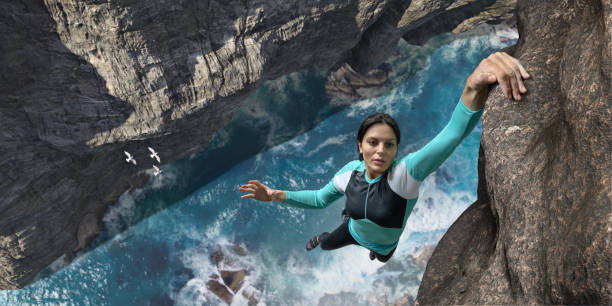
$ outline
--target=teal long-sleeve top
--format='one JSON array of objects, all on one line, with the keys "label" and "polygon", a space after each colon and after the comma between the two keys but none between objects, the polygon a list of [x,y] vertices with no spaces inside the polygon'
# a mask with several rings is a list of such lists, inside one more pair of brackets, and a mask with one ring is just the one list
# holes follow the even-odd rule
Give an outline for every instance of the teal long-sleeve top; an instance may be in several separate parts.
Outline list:
[{"label": "teal long-sleeve top", "polygon": [[318,190],[286,191],[286,204],[302,208],[324,208],[346,194],[346,208],[349,215],[349,231],[355,240],[361,245],[380,254],[386,255],[396,247],[407,220],[418,198],[418,191],[420,184],[428,175],[436,170],[447,159],[466,136],[470,134],[482,115],[483,109],[474,111],[467,108],[460,99],[448,123],[437,136],[419,150],[394,161],[385,173],[376,178],[372,179],[366,174],[364,161],[357,160],[351,161],[344,165],[322,189]]}]

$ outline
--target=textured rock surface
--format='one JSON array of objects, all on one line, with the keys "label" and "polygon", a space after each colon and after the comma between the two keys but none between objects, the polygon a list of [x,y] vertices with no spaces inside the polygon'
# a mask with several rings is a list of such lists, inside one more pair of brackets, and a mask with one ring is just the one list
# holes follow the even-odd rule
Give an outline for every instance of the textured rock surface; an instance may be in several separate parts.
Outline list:
[{"label": "textured rock surface", "polygon": [[529,91],[522,101],[510,101],[502,97],[500,88],[495,88],[490,94],[483,117],[483,129],[479,162],[478,200],[462,214],[442,238],[429,262],[416,301],[421,304],[612,304],[612,248],[610,244],[612,233],[612,196],[610,174],[612,99],[612,0],[600,1],[519,1],[517,7],[519,41],[509,52],[521,61],[533,78],[525,83]]},{"label": "textured rock surface", "polygon": [[[0,2],[0,169],[0,190],[4,191],[0,203],[0,289],[23,287],[43,268],[64,254],[71,254],[83,248],[100,230],[99,221],[109,205],[113,204],[125,190],[143,185],[148,178],[147,145],[155,148],[166,163],[205,149],[213,133],[229,122],[243,98],[263,82],[296,71],[308,69],[326,70],[340,67],[348,61],[364,64],[359,67],[378,67],[386,56],[386,48],[369,48],[365,37],[388,40],[391,46],[411,25],[411,19],[403,23],[400,31],[386,39],[388,17],[395,25],[404,13],[405,1],[394,0],[328,1],[190,1],[17,0]],[[436,19],[436,12],[452,5],[451,1],[426,1],[429,10],[418,18],[419,22]],[[141,164],[126,167],[123,150],[130,151]]]},{"label": "textured rock surface", "polygon": [[352,50],[352,55],[347,61],[356,72],[366,73],[375,68],[383,61],[391,55],[400,38],[404,37],[409,43],[421,44],[436,35],[449,32],[459,33],[485,22],[495,23],[511,18],[516,4],[516,0],[462,0],[458,1],[446,0],[417,0],[415,1],[394,1],[389,4],[383,14],[364,34],[357,47]]},{"label": "textured rock surface", "polygon": [[372,97],[376,95],[377,89],[384,88],[388,80],[388,70],[383,67],[374,69],[365,74],[357,73],[350,65],[346,64],[337,70],[329,75],[325,88],[328,94],[340,97],[344,100],[348,100],[366,97]]}]

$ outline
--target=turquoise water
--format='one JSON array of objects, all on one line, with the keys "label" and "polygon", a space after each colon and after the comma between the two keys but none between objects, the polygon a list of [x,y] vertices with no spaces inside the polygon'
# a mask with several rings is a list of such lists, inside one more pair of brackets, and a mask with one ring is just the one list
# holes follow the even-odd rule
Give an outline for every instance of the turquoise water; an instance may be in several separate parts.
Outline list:
[{"label": "turquoise water", "polygon": [[[247,269],[245,281],[231,304],[244,305],[252,294],[261,304],[310,305],[334,295],[348,294],[359,304],[367,304],[370,299],[382,296],[391,302],[403,297],[416,295],[424,267],[413,260],[426,245],[435,245],[448,227],[476,198],[478,145],[480,140],[480,123],[443,165],[422,184],[419,199],[393,258],[386,265],[370,261],[366,249],[352,246],[329,252],[304,250],[306,241],[319,232],[332,230],[340,224],[344,198],[322,210],[305,210],[242,199],[238,187],[251,179],[257,179],[275,189],[303,190],[322,188],[340,167],[357,157],[355,135],[361,121],[369,114],[380,111],[390,113],[400,125],[402,138],[398,158],[422,147],[445,126],[457,102],[467,77],[480,61],[489,54],[516,42],[516,32],[498,29],[475,36],[449,41],[442,36],[423,48],[400,43],[396,54],[389,62],[393,70],[389,86],[383,96],[358,101],[350,106],[339,106],[324,93],[325,74],[317,72],[297,73],[269,82],[246,101],[232,124],[217,133],[208,149],[193,156],[163,166],[163,176],[152,179],[144,189],[124,194],[118,203],[110,208],[104,219],[105,232],[71,263],[67,265],[60,259],[39,275],[39,279],[22,290],[0,291],[0,304],[155,305],[215,305],[224,303],[207,289],[207,282],[222,269],[232,270]],[[228,260],[217,266],[210,257],[215,250],[221,250]],[[239,245],[247,255],[237,254],[233,245]]]}]

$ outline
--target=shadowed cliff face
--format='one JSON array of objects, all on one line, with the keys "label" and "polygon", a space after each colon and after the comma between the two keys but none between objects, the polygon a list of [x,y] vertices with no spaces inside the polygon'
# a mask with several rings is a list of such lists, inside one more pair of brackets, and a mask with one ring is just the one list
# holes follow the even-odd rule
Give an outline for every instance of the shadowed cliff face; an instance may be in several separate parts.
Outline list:
[{"label": "shadowed cliff face", "polygon": [[[459,28],[457,20],[466,20],[471,27],[485,21],[499,21],[512,13],[514,1],[394,1],[376,0],[346,1],[142,1],[21,0],[0,2],[0,169],[0,188],[4,194],[0,202],[0,289],[23,287],[42,269],[60,256],[82,250],[100,230],[100,220],[107,208],[129,189],[144,184],[151,173],[147,146],[155,147],[165,164],[205,149],[212,134],[230,122],[241,101],[264,81],[297,71],[334,69],[350,61],[374,68],[382,63],[389,48],[370,48],[363,35],[395,41],[413,29],[445,13],[444,18],[459,8],[462,13],[445,26],[446,32]],[[140,164],[126,168],[124,150],[131,152]],[[488,18],[482,18],[493,5],[495,12]],[[374,27],[379,20],[384,25]]]},{"label": "shadowed cliff face", "polygon": [[612,196],[610,174],[612,95],[612,1],[519,1],[517,7],[519,42],[508,52],[520,60],[532,77],[525,82],[529,93],[520,101],[510,101],[504,98],[498,87],[492,90],[485,108],[479,163],[478,200],[454,223],[440,242],[428,264],[417,298],[419,304],[520,304],[533,303],[556,304],[612,304],[612,249],[610,242],[612,231]]}]

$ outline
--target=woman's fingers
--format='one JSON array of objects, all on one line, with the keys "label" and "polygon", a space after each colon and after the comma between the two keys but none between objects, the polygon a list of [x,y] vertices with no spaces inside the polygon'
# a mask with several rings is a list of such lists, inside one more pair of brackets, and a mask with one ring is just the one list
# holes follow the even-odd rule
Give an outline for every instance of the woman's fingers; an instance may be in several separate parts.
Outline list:
[{"label": "woman's fingers", "polygon": [[241,191],[252,193],[255,193],[256,191],[255,189],[246,187],[240,188]]},{"label": "woman's fingers", "polygon": [[523,83],[523,77],[530,77],[529,75],[519,61],[504,52],[497,52],[488,57],[490,66],[489,69],[493,70],[496,77],[505,96],[510,99],[520,100],[521,99],[520,95],[526,93],[527,90]]},{"label": "woman's fingers", "polygon": [[520,62],[515,58],[511,56],[504,52],[501,52],[502,55],[508,59],[508,61],[512,62],[514,64],[515,68],[519,73],[519,75],[523,78],[521,79],[526,79],[530,78],[530,76]]},{"label": "woman's fingers", "polygon": [[259,187],[264,187],[264,185],[257,180],[250,180],[249,183],[253,184]]},{"label": "woman's fingers", "polygon": [[518,71],[515,71],[513,63],[508,59],[508,55],[502,52],[495,53],[497,58],[501,63],[504,75],[503,81],[507,90],[507,95],[510,98],[514,97],[515,100],[520,100],[520,96],[517,79],[516,81]]},{"label": "woman's fingers", "polygon": [[268,188],[257,180],[248,180],[249,184],[240,185],[239,190],[245,192],[249,193],[240,197],[245,199],[249,198],[261,201],[271,201],[270,197],[268,194]]},{"label": "woman's fingers", "polygon": [[485,67],[493,71],[490,71],[495,75],[503,93],[507,98],[511,99],[511,87],[509,83],[509,78],[507,69],[505,64],[500,55],[496,52],[489,56],[489,61],[490,67]]},{"label": "woman's fingers", "polygon": [[520,100],[520,93],[526,93],[526,88],[523,83],[523,78],[528,78],[529,76],[518,60],[503,52],[500,53],[507,66],[509,66],[512,72],[511,79],[513,91],[516,99]]}]

